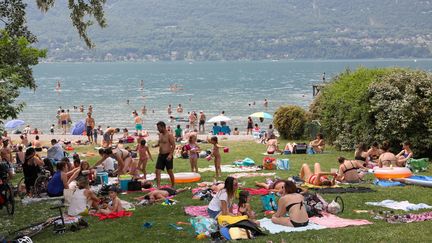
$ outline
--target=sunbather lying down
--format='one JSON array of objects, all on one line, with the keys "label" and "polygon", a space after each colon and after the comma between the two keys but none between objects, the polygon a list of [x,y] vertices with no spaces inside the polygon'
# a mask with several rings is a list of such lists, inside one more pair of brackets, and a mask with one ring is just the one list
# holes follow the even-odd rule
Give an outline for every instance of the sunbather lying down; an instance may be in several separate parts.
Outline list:
[{"label": "sunbather lying down", "polygon": [[191,189],[189,188],[176,189],[170,188],[159,188],[161,189],[157,189],[143,196],[135,198],[138,200],[147,200],[151,203],[162,202],[169,198],[169,197],[174,196],[180,193]]},{"label": "sunbather lying down", "polygon": [[[321,168],[319,163],[315,163],[314,168],[314,174],[310,169],[310,168],[307,164],[303,164],[300,171],[300,178],[306,182],[313,185],[320,186],[330,186],[335,185],[335,181],[337,174],[338,173],[325,172],[321,172]],[[334,177],[330,180],[327,176],[331,176]]]},{"label": "sunbather lying down", "polygon": [[273,180],[269,178],[267,178],[265,183],[255,181],[255,185],[258,187],[267,189],[273,192],[281,192],[282,189],[283,191],[285,180],[281,180],[279,179]]}]

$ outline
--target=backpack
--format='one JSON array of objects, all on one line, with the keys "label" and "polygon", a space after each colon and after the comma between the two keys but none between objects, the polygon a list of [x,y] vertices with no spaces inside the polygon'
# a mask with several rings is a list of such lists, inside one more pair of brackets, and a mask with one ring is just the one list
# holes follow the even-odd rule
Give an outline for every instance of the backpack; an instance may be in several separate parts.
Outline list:
[{"label": "backpack", "polygon": [[290,168],[290,166],[289,159],[277,159],[276,166],[277,164],[277,170],[289,170]]},{"label": "backpack", "polygon": [[141,191],[141,182],[136,180],[131,180],[133,181],[129,181],[127,185],[127,190],[130,191]]},{"label": "backpack", "polygon": [[257,224],[252,221],[245,219],[247,220],[242,220],[236,223],[225,226],[228,228],[240,228],[245,229],[251,232],[252,236],[256,237],[254,236],[266,235],[263,231]]},{"label": "backpack", "polygon": [[276,168],[276,159],[272,157],[264,157],[263,162],[263,168],[267,170],[275,170]]},{"label": "backpack", "polygon": [[263,207],[264,210],[267,211],[276,211],[278,208],[276,198],[274,193],[269,193],[271,194],[263,195],[261,196],[261,200]]}]

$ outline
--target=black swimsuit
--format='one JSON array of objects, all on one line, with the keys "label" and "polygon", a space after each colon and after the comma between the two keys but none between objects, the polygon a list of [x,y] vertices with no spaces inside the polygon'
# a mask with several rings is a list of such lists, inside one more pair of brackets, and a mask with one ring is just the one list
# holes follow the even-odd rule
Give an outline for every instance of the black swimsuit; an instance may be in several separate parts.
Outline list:
[{"label": "black swimsuit", "polygon": [[357,167],[356,168],[352,162],[351,160],[350,162],[353,167],[348,169],[347,168],[345,164],[343,164],[345,168],[345,170],[343,172],[344,174],[349,171],[354,170],[360,169]]},{"label": "black swimsuit", "polygon": [[[291,224],[295,227],[303,227],[307,226],[309,221],[307,221],[303,223],[299,223],[294,221],[290,219]],[[299,204],[300,205],[300,209],[301,209],[303,205],[303,201],[299,202],[290,204],[286,207],[286,211],[289,212],[290,208],[294,206],[295,205]]]}]

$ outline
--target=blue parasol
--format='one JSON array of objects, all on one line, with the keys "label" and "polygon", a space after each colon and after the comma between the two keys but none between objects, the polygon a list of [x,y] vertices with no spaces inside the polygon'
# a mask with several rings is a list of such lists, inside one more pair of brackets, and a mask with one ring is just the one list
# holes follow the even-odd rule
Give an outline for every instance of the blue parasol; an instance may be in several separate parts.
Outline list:
[{"label": "blue parasol", "polygon": [[5,124],[5,128],[10,129],[14,129],[20,126],[24,125],[25,122],[22,120],[15,119],[10,121],[9,121]]},{"label": "blue parasol", "polygon": [[77,122],[71,127],[71,131],[70,131],[72,135],[82,135],[85,130],[85,121],[83,120],[81,120]]}]

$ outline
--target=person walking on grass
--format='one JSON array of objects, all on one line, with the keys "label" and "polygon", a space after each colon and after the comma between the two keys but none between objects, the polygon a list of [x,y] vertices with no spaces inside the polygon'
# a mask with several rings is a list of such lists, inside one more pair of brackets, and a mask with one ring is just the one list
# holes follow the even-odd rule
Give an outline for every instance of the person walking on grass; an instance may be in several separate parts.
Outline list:
[{"label": "person walking on grass", "polygon": [[175,184],[174,180],[175,180],[173,172],[173,156],[175,149],[175,140],[173,135],[167,131],[166,124],[160,120],[157,124],[157,128],[159,132],[159,138],[158,143],[152,147],[159,147],[159,153],[156,164],[156,169],[155,174],[156,172],[157,187],[160,188],[161,174],[161,170],[164,170],[166,168],[169,175],[172,188]]}]

